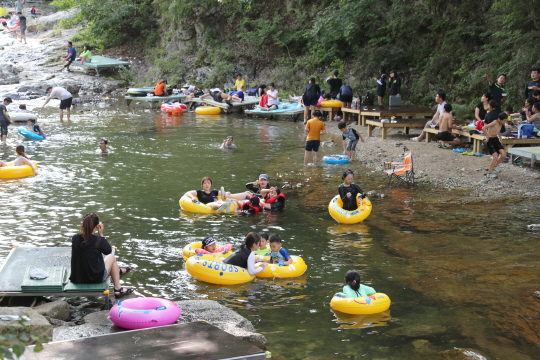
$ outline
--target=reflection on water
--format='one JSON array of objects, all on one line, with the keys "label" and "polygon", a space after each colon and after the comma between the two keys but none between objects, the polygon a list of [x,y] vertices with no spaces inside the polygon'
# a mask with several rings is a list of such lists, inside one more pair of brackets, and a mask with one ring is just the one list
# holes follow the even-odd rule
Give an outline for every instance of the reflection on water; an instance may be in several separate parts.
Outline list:
[{"label": "reflection on water", "polygon": [[[519,352],[519,359],[535,358],[540,303],[530,295],[537,289],[540,271],[537,265],[539,232],[529,231],[525,225],[538,222],[539,205],[533,201],[471,204],[463,200],[468,194],[426,187],[387,189],[383,175],[356,164],[351,165],[362,188],[385,193],[385,198],[372,197],[373,213],[362,225],[338,225],[327,212],[328,201],[336,194],[344,166],[303,167],[302,126],[294,123],[248,119],[242,115],[196,116],[193,112],[171,118],[156,111],[127,109],[114,104],[109,108],[74,113],[71,122],[58,123],[56,109],[50,109],[39,121],[51,138],[41,142],[24,142],[29,154],[40,166],[40,176],[18,180],[0,181],[0,257],[5,259],[12,245],[39,246],[70,246],[71,236],[78,231],[83,213],[98,212],[109,241],[118,248],[119,262],[135,266],[123,285],[136,287],[138,294],[176,299],[215,299],[244,315],[267,337],[273,356],[279,359],[377,358],[392,359],[431,359],[454,347],[475,349],[491,357]],[[249,231],[279,232],[290,255],[302,256],[309,268],[302,277],[291,279],[259,279],[237,286],[218,286],[197,281],[186,272],[182,256],[182,247],[210,235],[237,248]],[[295,189],[285,191],[287,202],[285,213],[254,216],[200,215],[180,211],[178,200],[185,191],[199,188],[202,176],[211,176],[215,189],[225,185],[226,191],[244,192],[246,183],[256,180],[261,173],[269,173],[271,185],[291,184]],[[346,270],[356,269],[362,274],[362,282],[393,298],[389,312],[367,316],[342,315],[329,309],[332,295],[342,289]],[[70,299],[81,315],[100,307],[94,299]],[[13,148],[21,139],[11,131],[2,159],[14,159]],[[114,153],[103,158],[95,153],[100,138],[107,138]],[[226,136],[233,135],[238,149],[222,152],[219,147]],[[336,152],[336,147],[322,148],[320,156]]]}]

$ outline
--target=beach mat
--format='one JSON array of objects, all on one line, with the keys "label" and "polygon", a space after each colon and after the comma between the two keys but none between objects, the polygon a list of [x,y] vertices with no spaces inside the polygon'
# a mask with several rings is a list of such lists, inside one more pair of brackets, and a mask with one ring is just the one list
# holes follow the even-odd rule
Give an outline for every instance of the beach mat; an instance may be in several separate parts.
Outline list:
[{"label": "beach mat", "polygon": [[53,267],[42,267],[43,270],[49,274],[49,277],[45,279],[31,279],[29,274],[31,270],[38,267],[33,266],[29,266],[25,268],[25,272],[21,286],[22,292],[62,292],[67,281],[67,271],[66,267],[61,266]]}]

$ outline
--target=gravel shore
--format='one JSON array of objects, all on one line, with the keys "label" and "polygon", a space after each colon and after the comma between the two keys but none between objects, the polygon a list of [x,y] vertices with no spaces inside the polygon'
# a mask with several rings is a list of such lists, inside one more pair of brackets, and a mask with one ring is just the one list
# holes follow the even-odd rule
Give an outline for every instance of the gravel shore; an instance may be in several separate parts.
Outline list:
[{"label": "gravel shore", "polygon": [[[514,164],[504,163],[499,166],[500,172],[497,179],[488,179],[486,175],[488,171],[491,156],[484,152],[484,156],[480,157],[463,155],[448,149],[437,148],[437,142],[428,143],[424,142],[419,143],[408,140],[420,134],[421,129],[410,129],[410,134],[403,134],[403,129],[398,128],[389,133],[386,140],[382,140],[380,128],[376,128],[373,132],[373,137],[367,137],[367,128],[351,123],[351,126],[361,134],[365,141],[357,145],[356,161],[375,169],[382,169],[382,161],[403,162],[404,147],[413,152],[413,160],[417,182],[429,183],[433,186],[445,188],[451,190],[465,190],[470,191],[470,196],[481,198],[540,197],[540,175],[539,166],[530,167],[530,160],[524,158],[522,164]],[[336,144],[335,148],[341,151],[342,147],[341,133],[337,126],[338,122],[330,121],[326,123],[327,132]],[[463,139],[461,147],[472,153],[472,143],[464,142],[468,139]],[[323,141],[329,139],[323,137]]]}]

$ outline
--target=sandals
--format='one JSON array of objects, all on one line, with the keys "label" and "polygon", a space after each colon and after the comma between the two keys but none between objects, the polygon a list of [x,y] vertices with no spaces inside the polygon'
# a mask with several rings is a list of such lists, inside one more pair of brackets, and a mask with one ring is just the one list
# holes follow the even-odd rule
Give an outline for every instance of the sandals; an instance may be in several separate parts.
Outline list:
[{"label": "sandals", "polygon": [[[127,266],[129,267],[119,267],[120,279],[125,275],[131,271],[131,266]],[[122,271],[123,269],[126,270],[124,273]]]},{"label": "sandals", "polygon": [[[116,299],[122,298],[123,297],[127,295],[133,294],[134,293],[134,289],[132,288],[130,288],[125,291],[123,291],[123,287],[119,288],[121,289],[114,289],[114,294]],[[115,294],[118,293],[119,293],[119,295]]]}]

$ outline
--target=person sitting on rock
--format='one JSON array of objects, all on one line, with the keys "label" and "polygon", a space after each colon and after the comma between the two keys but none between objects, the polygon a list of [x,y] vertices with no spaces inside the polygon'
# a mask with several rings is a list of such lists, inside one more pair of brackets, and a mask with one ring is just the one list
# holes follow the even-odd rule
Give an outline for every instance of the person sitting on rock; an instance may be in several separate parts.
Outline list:
[{"label": "person sitting on rock", "polygon": [[[114,290],[115,298],[121,298],[134,292],[132,288],[124,290],[120,283],[120,279],[126,274],[131,271],[131,266],[125,267],[119,267],[116,258],[112,253],[112,248],[104,236],[104,227],[95,213],[89,213],[84,216],[81,226],[80,233],[72,236],[71,274],[70,281],[75,284],[90,284],[101,283],[110,275],[114,284]],[[102,254],[107,256],[104,259]],[[98,231],[98,236],[94,235]]]}]

